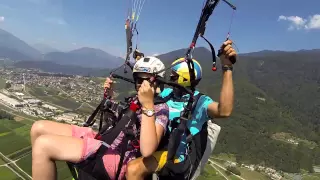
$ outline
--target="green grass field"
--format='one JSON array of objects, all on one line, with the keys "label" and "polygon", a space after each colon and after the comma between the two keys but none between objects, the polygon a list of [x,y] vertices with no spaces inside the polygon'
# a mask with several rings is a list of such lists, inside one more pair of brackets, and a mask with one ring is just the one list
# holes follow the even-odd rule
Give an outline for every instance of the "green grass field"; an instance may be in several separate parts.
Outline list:
[{"label": "green grass field", "polygon": [[23,137],[29,141],[30,143],[30,134],[31,126],[29,125],[24,125],[24,126],[14,129],[14,132],[22,137]]},{"label": "green grass field", "polygon": [[74,112],[81,114],[91,114],[94,110],[95,109],[91,107],[86,103],[84,103],[81,108],[78,109]]},{"label": "green grass field", "polygon": [[[65,162],[61,161],[57,162],[56,161],[58,176],[58,180],[70,179],[71,180],[72,178],[71,174]],[[28,155],[21,159],[17,162],[17,165],[29,174],[31,175],[32,170],[31,167],[32,158],[30,153],[29,155]]]},{"label": "green grass field", "polygon": [[5,81],[6,82],[4,79],[0,78],[0,89],[1,89],[5,88],[5,83],[6,85]]},{"label": "green grass field", "polygon": [[0,171],[1,179],[6,180],[20,180],[21,178],[19,177],[12,171],[8,168],[6,167],[0,167]]},{"label": "green grass field", "polygon": [[303,176],[302,180],[320,180],[320,173],[315,173],[311,174],[303,175]]},{"label": "green grass field", "polygon": [[[11,159],[14,160],[21,158],[17,163],[18,166],[30,175],[32,171],[31,166],[32,161],[31,150],[30,137],[29,133],[32,126],[25,124],[31,121],[23,121],[17,122],[13,120],[0,119],[0,151],[5,155]],[[68,168],[65,162],[57,162],[58,174],[58,180],[72,179]],[[19,179],[11,170],[5,167],[0,167],[0,179],[8,180],[15,179]],[[5,164],[0,158],[0,165]]]},{"label": "green grass field", "polygon": [[226,161],[231,161],[236,162],[236,159],[234,155],[232,154],[220,153],[222,154],[214,155],[213,157],[218,159],[222,159]]},{"label": "green grass field", "polygon": [[56,90],[50,88],[40,87],[33,87],[32,90],[32,92],[38,96],[50,96],[54,95],[54,96],[59,94],[59,92],[60,91]]},{"label": "green grass field", "polygon": [[228,175],[225,170],[224,170],[221,168],[217,166],[213,165],[213,166],[226,176],[229,180],[241,180],[239,178],[231,174],[232,175]]},{"label": "green grass field", "polygon": [[[19,150],[27,147],[30,146],[30,142],[27,138],[26,133],[28,133],[29,135],[28,129],[24,129],[24,131],[16,132],[14,130],[22,128],[26,125],[22,123],[14,121],[15,120],[0,119],[0,144],[1,144],[0,148],[0,152],[1,152],[5,155],[7,155],[15,152]],[[7,145],[11,144],[10,145],[10,146]]]},{"label": "green grass field", "polygon": [[18,122],[14,120],[12,120],[2,119],[0,123],[1,125],[9,129],[9,130],[13,130],[17,128],[19,128],[23,126],[24,126],[24,124],[20,122]]},{"label": "green grass field", "polygon": [[0,128],[0,137],[1,135],[1,134],[5,134],[9,132],[11,130],[1,125]]},{"label": "green grass field", "polygon": [[0,165],[6,164],[5,163],[1,158],[0,160]]},{"label": "green grass field", "polygon": [[268,176],[265,175],[256,171],[251,171],[245,168],[239,168],[239,169],[241,173],[241,177],[245,178],[243,179],[248,179],[248,180],[252,179],[257,180],[269,180]]},{"label": "green grass field", "polygon": [[225,180],[225,178],[213,168],[209,165],[207,164],[204,169],[204,170],[201,174],[197,179],[198,180],[212,180],[210,179],[219,180]]},{"label": "green grass field", "polygon": [[32,157],[30,153],[29,155],[24,157],[18,161],[17,162],[16,164],[27,173],[30,175],[32,174]]},{"label": "green grass field", "polygon": [[62,161],[58,161],[60,162],[56,162],[58,175],[58,179],[61,180],[67,179],[71,180],[72,178],[72,176],[68,167],[66,163],[67,162]]},{"label": "green grass field", "polygon": [[[21,112],[15,111],[12,109],[7,107],[2,104],[0,104],[0,109],[6,111],[6,112],[15,116],[19,116],[25,119],[26,120],[31,121],[32,124],[33,121],[31,120],[36,120],[40,119],[38,117],[30,116],[26,114]],[[27,124],[27,122],[22,122],[25,124]],[[30,125],[30,122],[29,123]]]},{"label": "green grass field", "polygon": [[0,139],[0,144],[1,144],[0,148],[0,152],[1,152],[5,155],[7,155],[24,148],[30,146],[30,142],[23,137],[18,135],[13,132],[11,132],[4,136],[1,136]]},{"label": "green grass field", "polygon": [[58,95],[59,93],[59,91],[54,89],[42,87],[27,87],[29,94],[38,98],[44,101],[50,102],[50,103],[63,107],[67,109],[75,109],[77,108],[82,104],[77,102],[76,101],[75,99],[63,97]]}]

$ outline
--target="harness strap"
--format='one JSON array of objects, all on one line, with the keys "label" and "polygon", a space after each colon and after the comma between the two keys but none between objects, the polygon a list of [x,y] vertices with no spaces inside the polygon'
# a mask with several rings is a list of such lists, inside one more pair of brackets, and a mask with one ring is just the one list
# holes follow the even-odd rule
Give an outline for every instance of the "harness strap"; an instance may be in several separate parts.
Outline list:
[{"label": "harness strap", "polygon": [[101,109],[105,103],[105,101],[108,99],[104,98],[97,107],[87,120],[83,126],[86,127],[92,126],[95,122],[95,118],[94,120],[95,117]]},{"label": "harness strap", "polygon": [[[131,111],[133,110],[128,109],[124,114],[122,118],[118,123],[110,132],[107,136],[102,136],[102,138],[101,140],[108,144],[112,144],[113,142],[117,137],[120,133],[120,132],[124,130],[124,127],[128,127],[127,124],[128,126],[131,121],[131,123],[135,123],[135,122],[137,118],[135,115],[135,112]],[[132,122],[133,120],[134,122]]]},{"label": "harness strap", "polygon": [[69,162],[67,162],[68,167],[74,179],[74,180],[78,180],[78,175],[75,169],[73,164]]},{"label": "harness strap", "polygon": [[116,171],[116,176],[115,176],[117,180],[119,178],[123,164],[124,159],[126,151],[127,151],[128,143],[129,140],[128,139],[127,135],[125,135],[122,142],[123,144],[121,145],[121,149],[120,160],[118,166],[117,173]]},{"label": "harness strap", "polygon": [[[173,161],[174,157],[179,146],[181,142],[182,136],[185,134],[187,137],[187,139],[192,139],[192,136],[188,127],[187,126],[187,122],[191,117],[186,118],[183,116],[182,116],[178,119],[180,119],[180,122],[177,128],[173,129],[169,139],[167,161]],[[198,102],[198,101],[203,94],[202,93],[198,93],[197,95],[193,97],[193,103],[189,111],[191,112],[189,112],[192,116],[192,114],[195,109]],[[191,96],[190,98],[192,98]],[[182,113],[184,113],[183,111]]]}]

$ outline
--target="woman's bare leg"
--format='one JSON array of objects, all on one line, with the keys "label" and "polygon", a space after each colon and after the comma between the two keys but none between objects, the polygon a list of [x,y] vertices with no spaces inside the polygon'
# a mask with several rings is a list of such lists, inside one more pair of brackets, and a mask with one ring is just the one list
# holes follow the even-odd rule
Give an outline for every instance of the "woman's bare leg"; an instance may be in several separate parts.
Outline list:
[{"label": "woman's bare leg", "polygon": [[30,132],[31,140],[31,145],[33,146],[35,141],[39,136],[49,134],[53,135],[72,136],[72,126],[68,124],[65,124],[47,120],[41,120],[37,121],[33,124]]},{"label": "woman's bare leg", "polygon": [[48,135],[42,135],[36,138],[32,151],[32,174],[33,180],[53,180],[57,179],[55,161],[58,160],[63,161],[67,161],[75,163],[79,162],[81,160],[83,145],[83,140],[79,138],[69,137],[68,136],[52,135],[46,134]]}]

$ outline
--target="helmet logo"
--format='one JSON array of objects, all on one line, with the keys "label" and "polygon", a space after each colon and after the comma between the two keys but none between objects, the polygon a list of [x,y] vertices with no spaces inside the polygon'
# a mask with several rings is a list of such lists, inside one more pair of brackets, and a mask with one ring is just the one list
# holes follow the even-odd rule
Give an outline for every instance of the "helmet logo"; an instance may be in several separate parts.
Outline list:
[{"label": "helmet logo", "polygon": [[138,72],[143,72],[150,73],[150,70],[152,70],[148,67],[135,67],[135,70]]},{"label": "helmet logo", "polygon": [[144,62],[149,62],[150,60],[150,58],[144,58]]}]

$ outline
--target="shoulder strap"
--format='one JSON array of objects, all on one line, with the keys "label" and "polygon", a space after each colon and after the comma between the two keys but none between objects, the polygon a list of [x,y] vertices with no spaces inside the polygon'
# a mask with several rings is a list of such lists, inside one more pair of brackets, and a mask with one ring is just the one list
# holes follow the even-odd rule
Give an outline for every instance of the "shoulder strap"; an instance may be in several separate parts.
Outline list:
[{"label": "shoulder strap", "polygon": [[194,95],[194,100],[191,110],[191,112],[192,114],[195,109],[197,105],[198,101],[202,95],[205,95],[199,92],[195,97]]},{"label": "shoulder strap", "polygon": [[173,95],[172,91],[170,94],[165,97],[163,97],[157,96],[154,100],[154,104],[157,105],[155,104],[160,104],[165,103],[171,99]]}]

